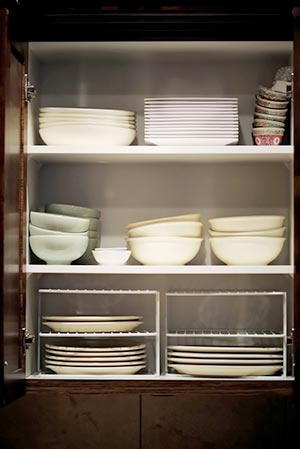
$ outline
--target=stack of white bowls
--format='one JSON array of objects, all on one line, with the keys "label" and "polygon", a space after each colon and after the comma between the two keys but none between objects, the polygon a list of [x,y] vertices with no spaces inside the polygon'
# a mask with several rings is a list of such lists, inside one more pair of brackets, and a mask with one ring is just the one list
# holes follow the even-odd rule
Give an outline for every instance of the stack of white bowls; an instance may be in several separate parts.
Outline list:
[{"label": "stack of white bowls", "polygon": [[50,264],[69,264],[72,262],[79,264],[88,264],[94,262],[92,251],[99,243],[100,239],[100,210],[72,205],[53,203],[46,206],[46,212],[31,212],[29,228],[30,234],[30,245],[33,252],[36,256]]},{"label": "stack of white bowls", "polygon": [[128,244],[131,250],[132,256],[140,263],[146,265],[183,265],[191,261],[198,253],[203,239],[201,238],[202,228],[202,224],[200,221],[200,214],[189,214],[179,216],[167,217],[132,223],[127,226],[127,230]]},{"label": "stack of white bowls", "polygon": [[136,113],[131,111],[107,109],[73,108],[48,107],[40,109],[39,120],[39,134],[46,145],[95,145],[99,146],[104,145],[130,145],[136,137]]},{"label": "stack of white bowls", "polygon": [[239,131],[238,98],[180,97],[172,98],[146,98],[144,101],[144,126],[145,142],[157,145],[224,145],[237,144],[239,139]]},{"label": "stack of white bowls", "polygon": [[208,220],[211,228],[209,231],[211,248],[214,254],[224,263],[230,265],[267,265],[277,258],[281,252],[285,241],[284,233],[286,228],[283,226],[285,217],[278,215],[255,215],[253,216],[239,216],[215,218]]}]

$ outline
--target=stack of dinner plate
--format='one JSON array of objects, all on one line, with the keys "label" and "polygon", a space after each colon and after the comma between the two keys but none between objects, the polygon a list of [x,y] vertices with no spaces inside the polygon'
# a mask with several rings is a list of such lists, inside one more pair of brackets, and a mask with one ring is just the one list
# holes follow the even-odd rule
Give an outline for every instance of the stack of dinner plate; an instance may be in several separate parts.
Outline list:
[{"label": "stack of dinner plate", "polygon": [[86,333],[93,332],[91,333],[104,332],[130,332],[141,324],[143,324],[142,317],[136,316],[102,316],[98,315],[92,316],[87,316],[81,315],[79,316],[44,316],[42,323],[55,332],[79,333],[83,332]]},{"label": "stack of dinner plate", "polygon": [[49,369],[58,374],[101,375],[126,375],[135,374],[146,367],[146,344],[131,343],[112,340],[102,340],[93,340],[79,341],[75,343],[61,344],[45,344],[45,368]]},{"label": "stack of dinner plate", "polygon": [[237,144],[239,139],[238,98],[217,98],[195,97],[175,97],[173,98],[146,98],[144,101],[144,135],[146,143],[158,145],[224,145]]},{"label": "stack of dinner plate", "polygon": [[173,346],[168,346],[168,367],[174,372],[195,376],[212,377],[229,377],[252,376],[260,376],[273,375],[281,372],[283,367],[283,347],[263,347],[249,346],[245,347],[237,346],[199,346],[175,345]]},{"label": "stack of dinner plate", "polygon": [[130,145],[136,137],[136,113],[132,111],[108,109],[74,108],[46,107],[40,109],[39,120],[39,131],[41,139],[48,145],[99,145]]}]

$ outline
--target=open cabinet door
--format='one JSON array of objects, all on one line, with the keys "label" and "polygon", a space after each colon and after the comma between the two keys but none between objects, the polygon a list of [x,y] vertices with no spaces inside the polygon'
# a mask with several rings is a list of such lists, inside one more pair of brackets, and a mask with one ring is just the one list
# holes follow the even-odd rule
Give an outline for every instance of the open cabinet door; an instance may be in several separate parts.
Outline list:
[{"label": "open cabinet door", "polygon": [[24,393],[25,381],[25,372],[23,335],[24,319],[23,315],[24,307],[23,249],[23,230],[25,171],[24,162],[24,138],[23,134],[24,122],[24,59],[17,49],[11,45],[8,36],[8,10],[0,10],[0,171],[0,276],[1,286],[0,309],[0,398],[2,405],[10,402]]}]

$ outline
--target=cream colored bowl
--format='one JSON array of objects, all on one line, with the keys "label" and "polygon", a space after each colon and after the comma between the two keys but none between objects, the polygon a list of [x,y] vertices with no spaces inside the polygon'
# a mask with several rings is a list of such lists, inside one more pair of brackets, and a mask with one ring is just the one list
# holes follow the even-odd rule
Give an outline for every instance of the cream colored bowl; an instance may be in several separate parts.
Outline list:
[{"label": "cream colored bowl", "polygon": [[280,227],[282,228],[277,228],[268,230],[256,231],[232,232],[225,232],[209,230],[209,235],[212,237],[226,237],[247,236],[255,236],[276,237],[281,237],[283,236],[286,229],[286,227]]},{"label": "cream colored bowl", "polygon": [[56,231],[76,233],[77,232],[84,232],[88,230],[90,225],[90,219],[63,215],[46,213],[42,212],[36,212],[32,211],[30,214],[30,218],[31,224],[38,227]]},{"label": "cream colored bowl", "polygon": [[73,216],[85,218],[92,218],[99,219],[101,214],[100,210],[92,208],[89,208],[81,206],[67,204],[55,203],[51,203],[46,206],[46,212],[57,214]]},{"label": "cream colored bowl", "polygon": [[132,253],[132,255],[139,263],[146,265],[183,265],[191,261],[198,253],[200,249],[202,238],[178,237],[138,237],[136,238],[128,238],[128,243]]},{"label": "cream colored bowl", "polygon": [[229,265],[267,265],[277,258],[282,250],[284,243],[286,239],[281,237],[257,237],[249,236],[247,237],[224,237],[210,238],[210,242],[211,248],[216,257],[226,264]]},{"label": "cream colored bowl", "polygon": [[88,245],[88,236],[83,236],[49,235],[44,236],[40,235],[38,236],[30,236],[29,240],[31,249],[36,256],[48,264],[67,265],[82,256],[86,250]]},{"label": "cream colored bowl", "polygon": [[77,236],[79,235],[88,236],[89,232],[95,232],[93,231],[78,232],[74,233],[66,232],[56,231],[38,227],[31,224],[30,223],[29,228],[30,235],[73,235]]},{"label": "cream colored bowl", "polygon": [[141,237],[162,236],[166,236],[170,237],[175,236],[180,237],[200,237],[202,229],[202,223],[198,222],[186,221],[177,221],[173,222],[168,222],[156,223],[138,227],[132,229],[128,231],[128,237]]},{"label": "cream colored bowl", "polygon": [[285,217],[278,215],[256,215],[252,216],[242,216],[224,217],[216,218],[208,220],[212,230],[216,231],[227,232],[236,232],[255,231],[268,230],[282,227]]},{"label": "cream colored bowl", "polygon": [[127,229],[130,230],[137,227],[156,223],[172,222],[177,221],[200,221],[200,214],[196,213],[194,214],[190,214],[175,216],[160,218],[153,219],[137,222],[131,223],[127,225]]}]

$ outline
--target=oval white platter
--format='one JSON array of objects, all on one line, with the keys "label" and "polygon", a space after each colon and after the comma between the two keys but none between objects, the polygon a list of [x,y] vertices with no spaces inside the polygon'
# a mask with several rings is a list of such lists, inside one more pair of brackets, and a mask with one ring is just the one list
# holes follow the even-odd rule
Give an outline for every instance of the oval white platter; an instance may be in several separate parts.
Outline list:
[{"label": "oval white platter", "polygon": [[282,369],[282,365],[278,365],[258,366],[254,365],[244,366],[238,366],[198,365],[176,364],[170,364],[169,367],[173,368],[178,372],[182,374],[186,374],[194,376],[229,377],[252,376],[260,376],[271,375],[276,373]]},{"label": "oval white platter", "polygon": [[147,366],[145,365],[134,366],[116,367],[80,367],[62,366],[58,366],[51,364],[46,364],[46,368],[50,369],[58,374],[68,374],[91,375],[127,375],[134,374]]}]

